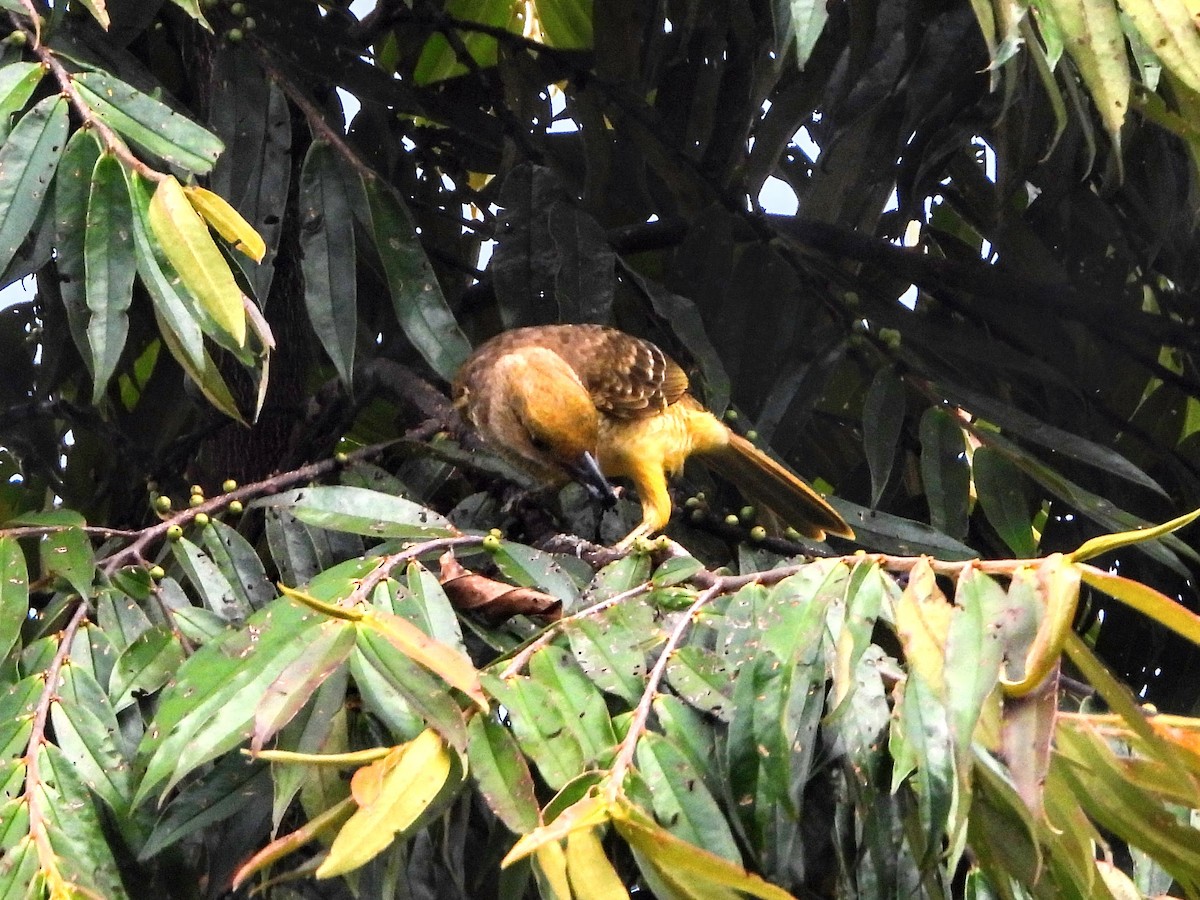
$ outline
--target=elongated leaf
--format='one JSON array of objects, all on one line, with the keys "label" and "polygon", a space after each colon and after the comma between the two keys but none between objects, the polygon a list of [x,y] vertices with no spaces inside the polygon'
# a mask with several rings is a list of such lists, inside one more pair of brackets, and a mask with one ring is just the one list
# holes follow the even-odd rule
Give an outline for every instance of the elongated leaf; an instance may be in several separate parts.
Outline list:
[{"label": "elongated leaf", "polygon": [[[441,791],[451,773],[451,754],[439,735],[431,730],[426,730],[411,742],[395,749],[388,757],[355,774],[352,784],[355,799],[359,807],[338,833],[325,860],[317,870],[317,878],[327,878],[359,868],[390,845],[397,834],[408,828],[426,809]],[[370,789],[360,789],[360,784],[370,784]]]},{"label": "elongated leaf", "polygon": [[208,608],[227,621],[235,622],[243,620],[253,611],[242,598],[214,561],[195,544],[185,537],[171,544],[172,554]]},{"label": "elongated leaf", "polygon": [[99,117],[119,133],[144,149],[171,164],[197,174],[204,174],[211,170],[223,147],[219,139],[204,128],[160,102],[105,72],[89,71],[74,76],[74,82],[88,104]]},{"label": "elongated leaf", "polygon": [[119,711],[134,703],[135,695],[149,695],[165,686],[175,674],[186,656],[177,634],[162,626],[156,626],[141,634],[128,645],[117,658],[109,684],[108,695],[115,711]]},{"label": "elongated leaf", "polygon": [[92,403],[99,404],[121,355],[128,330],[127,311],[131,303],[135,263],[132,214],[122,166],[115,156],[103,153],[95,165],[88,204],[84,245],[86,276],[86,300],[90,315],[87,331],[92,360],[93,386]]},{"label": "elongated leaf", "polygon": [[357,335],[357,281],[353,222],[354,208],[332,150],[323,141],[314,141],[305,159],[301,175],[300,196],[302,223],[300,241],[305,288],[305,303],[313,329],[344,383],[351,385]]},{"label": "elongated leaf", "polygon": [[200,532],[205,549],[231,587],[238,596],[240,606],[247,609],[259,609],[275,598],[276,592],[267,577],[261,559],[250,543],[234,529],[222,522],[214,520]]},{"label": "elongated leaf", "polygon": [[406,499],[362,488],[342,486],[320,486],[290,491],[255,501],[252,505],[286,510],[304,523],[328,529],[381,538],[401,538],[408,539],[445,537],[454,534],[454,529],[444,517]]},{"label": "elongated leaf", "polygon": [[1064,42],[1094,100],[1107,130],[1119,148],[1119,132],[1128,108],[1131,85],[1131,77],[1126,55],[1125,42],[1115,3],[1110,0],[1056,0],[1044,7],[1063,34]]},{"label": "elongated leaf", "polygon": [[497,699],[508,711],[513,733],[522,749],[534,762],[544,781],[554,789],[560,789],[583,770],[584,755],[573,733],[565,729],[562,713],[549,692],[541,685],[524,676],[502,680],[484,674],[483,681],[489,694]]},{"label": "elongated leaf", "polygon": [[21,627],[25,622],[29,607],[28,576],[24,555],[17,540],[7,536],[0,536],[0,665],[19,640]]},{"label": "elongated leaf", "polygon": [[178,181],[168,176],[160,182],[149,204],[148,219],[152,233],[185,285],[218,326],[225,331],[237,346],[245,345],[246,319],[241,294],[227,263],[212,239],[204,222],[192,207]]},{"label": "elongated leaf", "polygon": [[1193,91],[1200,92],[1200,34],[1192,17],[1195,8],[1179,0],[1121,0],[1121,9],[1128,15],[1147,44],[1162,63]]},{"label": "elongated leaf", "polygon": [[188,14],[192,18],[208,31],[212,33],[212,29],[201,11],[199,0],[172,0],[173,3]]},{"label": "elongated leaf", "polygon": [[0,272],[6,270],[36,219],[49,189],[67,139],[68,118],[66,98],[56,95],[42,100],[20,119],[0,149]]},{"label": "elongated leaf", "polygon": [[903,383],[891,368],[882,368],[875,375],[864,399],[862,419],[864,447],[871,476],[872,492],[872,505],[878,505],[889,480],[897,453],[899,440],[905,416],[905,391]]},{"label": "elongated leaf", "polygon": [[255,713],[254,726],[251,742],[251,751],[257,751],[297,714],[330,675],[348,658],[354,647],[356,636],[353,626],[345,622],[332,620],[325,623],[319,631],[311,637],[304,653],[291,662],[268,687]]},{"label": "elongated leaf", "polygon": [[921,470],[933,527],[956,539],[960,539],[966,535],[970,477],[965,440],[961,427],[949,413],[937,407],[926,410],[920,422],[921,454]]},{"label": "elongated leaf", "polygon": [[981,446],[973,452],[972,471],[979,502],[988,520],[1016,556],[1029,559],[1036,554],[1036,541],[1033,533],[1027,485],[1024,474],[1003,456],[990,448]]},{"label": "elongated leaf", "polygon": [[223,634],[200,649],[181,667],[173,684],[163,693],[153,725],[148,729],[139,750],[145,773],[134,803],[144,799],[165,782],[167,790],[195,767],[222,754],[250,737],[257,704],[267,689],[294,659],[304,654],[309,638],[327,620],[315,613],[283,597],[250,618],[245,628]]},{"label": "elongated leaf", "polygon": [[420,243],[411,214],[395,195],[374,179],[367,179],[364,186],[370,209],[374,240],[387,281],[397,319],[406,336],[434,371],[447,380],[451,379],[470,352],[470,345],[451,311],[426,254]]},{"label": "elongated leaf", "polygon": [[215,363],[201,344],[201,362],[198,366],[192,359],[184,345],[183,340],[175,331],[173,327],[156,308],[155,317],[161,334],[168,350],[213,406],[236,421],[245,424],[245,420],[228,386]]},{"label": "elongated leaf", "polygon": [[540,684],[559,704],[565,726],[575,737],[585,757],[585,763],[603,768],[610,758],[618,741],[603,698],[599,691],[583,673],[568,652],[551,644],[533,655],[529,665],[530,675],[536,684]]},{"label": "elongated leaf", "polygon": [[94,364],[87,332],[90,316],[86,299],[85,226],[93,172],[101,152],[101,147],[91,130],[79,129],[68,141],[56,176],[54,200],[54,239],[60,291],[73,341],[90,373]]},{"label": "elongated leaf", "polygon": [[105,693],[88,672],[77,666],[64,667],[56,702],[50,707],[56,742],[91,790],[119,815],[127,811],[134,781],[131,766],[113,737],[120,734],[116,718]]},{"label": "elongated leaf", "polygon": [[521,586],[538,588],[551,594],[563,601],[564,608],[571,608],[578,599],[579,589],[557,559],[549,554],[517,543],[502,541],[499,550],[492,554],[495,563],[504,575]]},{"label": "elongated leaf", "polygon": [[9,133],[10,117],[23,108],[41,81],[46,71],[41,63],[19,62],[0,67],[0,142],[6,139]]},{"label": "elongated leaf", "polygon": [[484,711],[488,710],[488,702],[481,689],[477,670],[466,655],[429,637],[405,619],[385,612],[369,612],[364,614],[359,626],[361,630],[373,631],[383,637],[403,654],[421,665],[464,693]]},{"label": "elongated leaf", "polygon": [[1102,591],[1200,646],[1200,617],[1176,601],[1146,585],[1087,565],[1077,565],[1083,582]]},{"label": "elongated leaf", "polygon": [[789,0],[791,16],[791,30],[793,31],[797,54],[796,61],[798,68],[803,69],[823,30],[828,17],[827,5],[819,0]]},{"label": "elongated leaf", "polygon": [[1079,562],[1108,553],[1120,548],[1156,539],[1165,536],[1190,524],[1200,516],[1200,508],[1171,520],[1158,526],[1099,536],[1088,540],[1069,555],[1072,561]]},{"label": "elongated leaf", "polygon": [[538,805],[531,774],[516,742],[508,728],[489,715],[475,715],[468,724],[467,755],[470,773],[486,803],[514,834],[525,834],[539,825]]},{"label": "elongated leaf", "polygon": [[266,250],[264,240],[244,218],[220,195],[194,185],[184,187],[184,191],[192,205],[218,234],[237,249],[257,262],[261,262]]},{"label": "elongated leaf", "polygon": [[268,766],[239,755],[231,755],[218,762],[212,771],[199,780],[189,784],[169,805],[158,820],[139,853],[139,859],[148,860],[187,836],[267,802],[271,791],[271,773]]}]

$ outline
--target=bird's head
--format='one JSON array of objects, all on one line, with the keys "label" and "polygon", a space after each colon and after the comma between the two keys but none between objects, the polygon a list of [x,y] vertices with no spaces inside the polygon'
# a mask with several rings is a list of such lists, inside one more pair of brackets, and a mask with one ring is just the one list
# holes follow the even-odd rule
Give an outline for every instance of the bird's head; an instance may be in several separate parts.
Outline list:
[{"label": "bird's head", "polygon": [[574,370],[557,354],[547,348],[521,348],[506,355],[497,364],[492,377],[505,379],[507,389],[500,393],[509,399],[505,417],[511,416],[512,429],[506,429],[506,449],[520,456],[532,470],[542,472],[547,479],[561,483],[575,479],[596,499],[615,499],[615,492],[600,470],[595,455],[598,441],[599,415],[590,396]]}]

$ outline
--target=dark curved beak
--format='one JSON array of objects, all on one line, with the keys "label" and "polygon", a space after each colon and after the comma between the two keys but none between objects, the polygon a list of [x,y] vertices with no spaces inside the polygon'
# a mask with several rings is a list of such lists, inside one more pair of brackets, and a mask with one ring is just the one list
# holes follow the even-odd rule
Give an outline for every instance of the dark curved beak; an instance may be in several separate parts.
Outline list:
[{"label": "dark curved beak", "polygon": [[590,452],[585,452],[569,469],[575,480],[579,482],[593,499],[601,500],[608,504],[615,502],[617,498],[615,490],[602,473],[596,460]]}]

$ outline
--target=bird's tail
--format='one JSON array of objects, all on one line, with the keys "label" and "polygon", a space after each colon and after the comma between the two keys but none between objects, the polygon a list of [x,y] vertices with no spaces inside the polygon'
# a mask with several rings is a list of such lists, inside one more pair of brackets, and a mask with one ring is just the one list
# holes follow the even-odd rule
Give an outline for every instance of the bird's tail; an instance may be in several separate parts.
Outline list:
[{"label": "bird's tail", "polygon": [[855,533],[839,514],[814,489],[741,436],[730,431],[729,443],[709,450],[699,457],[720,476],[729,480],[754,501],[772,510],[803,535],[821,541],[827,533],[853,539]]}]

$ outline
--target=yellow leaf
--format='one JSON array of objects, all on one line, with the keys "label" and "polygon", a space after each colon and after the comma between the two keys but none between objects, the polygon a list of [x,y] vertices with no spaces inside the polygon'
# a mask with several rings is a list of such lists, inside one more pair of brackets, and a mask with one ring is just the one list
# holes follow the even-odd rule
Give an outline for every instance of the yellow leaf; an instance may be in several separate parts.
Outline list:
[{"label": "yellow leaf", "polygon": [[573,830],[567,836],[566,859],[570,885],[577,900],[629,900],[629,895],[613,866],[605,853],[600,839],[595,828]]},{"label": "yellow leaf", "polygon": [[195,210],[226,240],[247,256],[261,263],[266,251],[265,242],[256,230],[220,195],[197,186],[186,186],[183,190]]},{"label": "yellow leaf", "polygon": [[148,219],[153,234],[186,286],[212,318],[240,346],[244,345],[246,336],[246,320],[241,293],[227,263],[211,237],[205,223],[192,207],[182,187],[174,177],[168,176],[159,182],[148,208]]},{"label": "yellow leaf", "polygon": [[937,586],[935,574],[928,561],[922,557],[912,569],[908,582],[896,606],[896,630],[905,652],[905,657],[909,664],[939,696],[943,691],[943,675],[946,641],[954,609]]},{"label": "yellow leaf", "polygon": [[1200,618],[1180,604],[1146,585],[1084,564],[1077,566],[1085,583],[1102,591],[1196,644],[1200,646]]},{"label": "yellow leaf", "polygon": [[430,637],[404,618],[384,611],[373,610],[363,614],[359,626],[371,629],[382,635],[403,654],[436,674],[452,686],[463,692],[484,712],[488,712],[489,704],[479,680],[478,672],[468,657],[455,649]]},{"label": "yellow leaf", "polygon": [[282,583],[277,583],[278,588],[285,596],[329,617],[355,622],[361,621],[364,617],[363,612],[353,607],[343,607],[336,604],[329,604],[310,595],[287,586]]},{"label": "yellow leaf", "polygon": [[202,349],[203,366],[198,368],[184,348],[180,338],[156,307],[154,312],[157,323],[165,344],[171,354],[201,391],[204,396],[219,410],[241,424],[247,424],[216,364],[207,351]]},{"label": "yellow leaf", "polygon": [[1006,696],[1015,698],[1024,697],[1037,688],[1056,665],[1063,651],[1063,645],[1067,634],[1071,629],[1078,601],[1081,574],[1080,567],[1072,563],[1060,552],[1041,560],[1036,569],[1038,591],[1045,605],[1045,611],[1037,633],[1026,655],[1024,676],[1018,681],[1009,681],[1002,675],[1000,681]]},{"label": "yellow leaf", "polygon": [[396,835],[412,825],[443,789],[451,769],[451,755],[441,738],[432,729],[426,729],[416,738],[367,768],[373,770],[357,787],[355,797],[360,806],[338,833],[325,860],[316,871],[317,878],[328,878],[358,869],[392,844]]},{"label": "yellow leaf", "polygon": [[604,824],[609,819],[608,802],[597,793],[585,797],[563,810],[550,824],[541,826],[521,837],[501,862],[501,867],[506,867],[550,843],[557,843],[576,830],[592,828]]},{"label": "yellow leaf", "polygon": [[725,859],[684,841],[662,828],[640,810],[626,802],[610,810],[614,826],[630,846],[652,863],[662,873],[686,889],[694,886],[693,893],[703,896],[713,894],[712,888],[726,887],[763,900],[794,900],[791,894]]},{"label": "yellow leaf", "polygon": [[[539,890],[545,900],[572,900],[565,855],[562,846],[555,841],[538,848],[534,855],[535,872],[540,875],[539,882]],[[551,894],[548,898],[545,893],[547,888]]]},{"label": "yellow leaf", "polygon": [[1120,129],[1127,114],[1132,82],[1126,54],[1125,38],[1114,0],[1057,0],[1053,3],[1040,5],[1038,9],[1051,16],[1062,33],[1065,45],[1073,58],[1110,135],[1118,146]]},{"label": "yellow leaf", "polygon": [[1072,562],[1080,562],[1122,547],[1155,539],[1164,536],[1189,524],[1200,516],[1200,508],[1157,526],[1141,529],[1103,535],[1087,540],[1067,557]]},{"label": "yellow leaf", "polygon": [[1120,0],[1122,8],[1163,65],[1194,91],[1200,91],[1200,33],[1187,4],[1181,0]]}]

